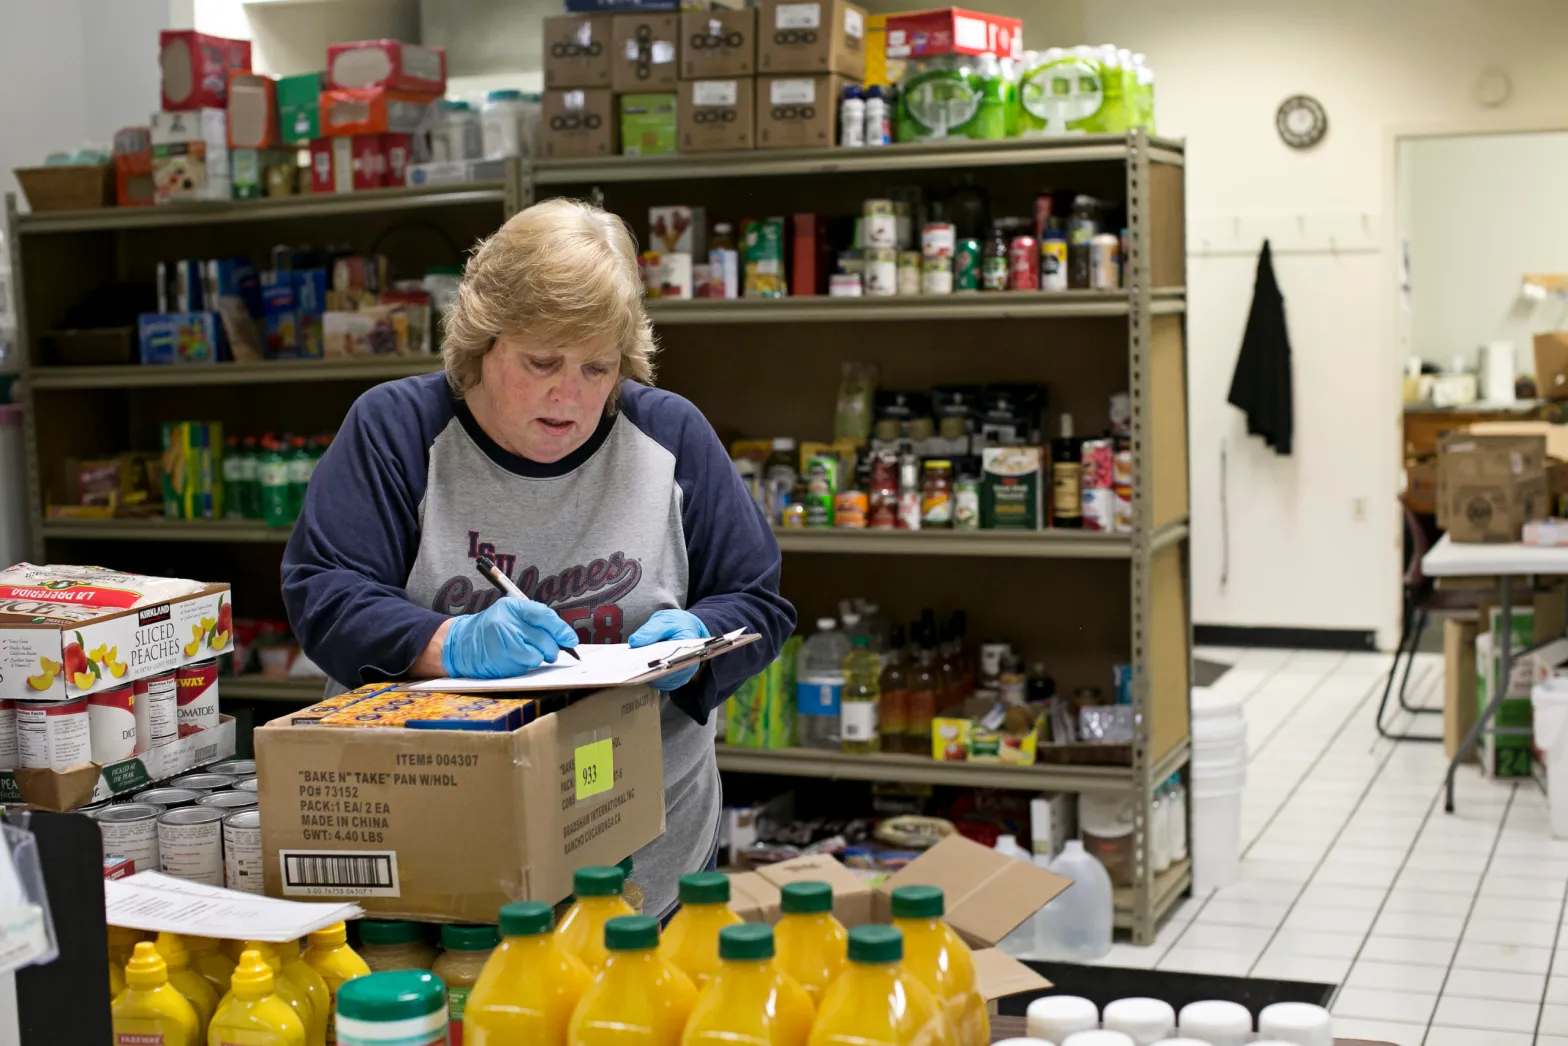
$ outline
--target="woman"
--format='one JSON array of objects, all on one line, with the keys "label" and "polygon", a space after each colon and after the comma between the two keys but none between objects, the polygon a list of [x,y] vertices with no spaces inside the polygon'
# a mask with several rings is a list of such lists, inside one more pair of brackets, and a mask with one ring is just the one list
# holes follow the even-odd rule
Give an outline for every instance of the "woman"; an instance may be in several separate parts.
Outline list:
[{"label": "woman", "polygon": [[[283,562],[283,596],[301,648],[341,687],[413,677],[500,677],[521,674],[581,642],[645,644],[716,635],[745,626],[764,640],[660,680],[667,831],[635,856],[649,914],[674,910],[678,875],[705,867],[716,851],[721,799],[710,715],[741,683],[775,658],[794,625],[794,610],[778,593],[780,557],[775,540],[709,424],[690,402],[650,387],[654,341],[642,304],[635,245],[620,219],[585,204],[551,199],[516,215],[475,252],[445,326],[444,372],[381,384],[358,399],[316,471]],[[499,597],[474,569],[478,555],[489,555],[534,602]]]}]

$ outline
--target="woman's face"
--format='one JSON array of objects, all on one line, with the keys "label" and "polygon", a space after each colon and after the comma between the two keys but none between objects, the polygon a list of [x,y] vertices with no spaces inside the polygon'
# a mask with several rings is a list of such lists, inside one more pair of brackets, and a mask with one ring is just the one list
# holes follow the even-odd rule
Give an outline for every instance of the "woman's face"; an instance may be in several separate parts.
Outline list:
[{"label": "woman's face", "polygon": [[482,427],[506,450],[535,462],[554,463],[583,445],[596,430],[619,378],[620,355],[616,347],[598,345],[559,347],[541,345],[521,338],[501,338],[483,358],[480,384],[468,394],[469,403]]}]

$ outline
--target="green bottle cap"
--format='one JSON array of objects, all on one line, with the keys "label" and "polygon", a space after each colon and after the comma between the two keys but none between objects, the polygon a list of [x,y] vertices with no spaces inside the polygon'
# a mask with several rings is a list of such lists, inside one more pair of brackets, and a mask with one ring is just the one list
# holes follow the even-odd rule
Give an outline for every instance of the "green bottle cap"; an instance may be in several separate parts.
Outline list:
[{"label": "green bottle cap", "polygon": [[903,936],[901,930],[887,925],[873,924],[855,927],[848,932],[848,957],[850,961],[862,963],[887,963],[900,961],[903,956]]},{"label": "green bottle cap", "polygon": [[832,912],[833,896],[831,887],[827,882],[819,881],[802,881],[786,884],[781,890],[781,911],[785,914],[812,914]]},{"label": "green bottle cap", "polygon": [[421,924],[410,922],[378,920],[361,920],[358,925],[361,942],[368,945],[394,945],[412,943],[422,940],[423,930]]},{"label": "green bottle cap", "polygon": [[616,896],[622,893],[624,881],[624,874],[618,866],[588,866],[576,870],[573,877],[573,892],[576,897],[605,896]]},{"label": "green bottle cap", "polygon": [[493,949],[499,942],[496,925],[458,925],[448,924],[441,927],[440,938],[442,947],[450,951],[480,951]]},{"label": "green bottle cap", "polygon": [[374,973],[343,983],[338,990],[336,1000],[337,1013],[340,1017],[369,1022],[388,1022],[420,1018],[446,1008],[446,990],[443,982],[429,971],[406,970]]},{"label": "green bottle cap", "polygon": [[633,871],[633,858],[629,856],[618,863],[617,867],[622,871],[625,878],[629,880]]},{"label": "green bottle cap", "polygon": [[528,901],[509,903],[501,908],[499,914],[499,929],[502,937],[532,936],[552,933],[554,926],[554,912],[551,905],[541,902]]},{"label": "green bottle cap", "polygon": [[659,927],[657,919],[647,916],[620,916],[607,921],[605,925],[605,947],[611,951],[635,951],[657,948],[659,940]]},{"label": "green bottle cap", "polygon": [[764,924],[746,923],[725,927],[719,931],[719,957],[725,960],[763,960],[772,958],[775,954],[772,928]]},{"label": "green bottle cap", "polygon": [[685,904],[727,904],[730,899],[730,883],[727,876],[714,870],[681,875],[678,882],[680,903]]},{"label": "green bottle cap", "polygon": [[912,885],[895,888],[892,892],[891,910],[893,918],[942,918],[945,910],[943,891],[938,887],[926,885]]}]

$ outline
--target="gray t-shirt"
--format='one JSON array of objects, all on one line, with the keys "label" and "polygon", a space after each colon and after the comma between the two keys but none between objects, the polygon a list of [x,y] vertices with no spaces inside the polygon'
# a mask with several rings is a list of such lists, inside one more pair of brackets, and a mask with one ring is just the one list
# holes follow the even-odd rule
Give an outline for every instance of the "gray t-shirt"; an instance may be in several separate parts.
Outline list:
[{"label": "gray t-shirt", "polygon": [[493,443],[438,374],[379,385],[357,401],[315,474],[283,563],[284,595],[293,627],[306,653],[343,686],[405,676],[444,616],[481,611],[498,597],[473,568],[477,555],[490,555],[527,595],[554,608],[585,642],[622,642],[661,608],[688,608],[715,634],[743,626],[763,634],[763,641],[716,659],[690,683],[663,698],[661,709],[667,821],[665,834],[635,854],[636,876],[651,915],[674,907],[678,875],[702,868],[714,853],[721,798],[709,712],[776,655],[795,624],[793,609],[778,595],[779,555],[775,540],[710,427],[689,402],[668,393],[624,382],[620,404],[581,449],[548,466],[514,456]]}]

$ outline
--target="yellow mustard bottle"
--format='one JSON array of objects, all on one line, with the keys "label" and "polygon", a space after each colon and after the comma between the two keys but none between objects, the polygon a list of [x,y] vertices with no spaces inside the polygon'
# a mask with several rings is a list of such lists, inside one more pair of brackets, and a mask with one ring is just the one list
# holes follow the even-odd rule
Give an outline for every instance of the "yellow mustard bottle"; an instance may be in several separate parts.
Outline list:
[{"label": "yellow mustard bottle", "polygon": [[125,980],[122,968],[116,965],[111,960],[108,964],[109,979],[111,991],[110,995],[111,1003],[125,988]]},{"label": "yellow mustard bottle", "polygon": [[719,969],[719,933],[723,928],[741,923],[742,919],[729,908],[730,884],[727,876],[714,870],[682,875],[678,881],[680,908],[661,934],[660,953],[689,976],[700,992]]},{"label": "yellow mustard bottle", "polygon": [[198,1020],[198,1042],[205,1041],[207,1029],[219,1000],[219,995],[205,977],[191,967],[189,954],[181,937],[174,933],[160,932],[153,944],[166,962],[168,982],[188,1000],[196,1012]]},{"label": "yellow mustard bottle", "polygon": [[245,941],[245,951],[256,951],[272,970],[274,977],[274,993],[293,1008],[307,1034],[307,1044],[311,1041],[309,1037],[315,1018],[312,1005],[305,992],[284,974],[282,960],[274,943],[260,941]]},{"label": "yellow mustard bottle", "polygon": [[224,997],[212,1022],[207,1046],[307,1046],[306,1029],[293,1008],[276,993],[276,979],[270,964],[257,951],[245,951],[231,978],[230,991]]},{"label": "yellow mustard bottle", "polygon": [[109,959],[110,963],[119,968],[122,972],[132,957],[135,945],[142,940],[149,939],[139,930],[111,925],[107,927],[107,936]]},{"label": "yellow mustard bottle", "polygon": [[221,941],[215,938],[187,935],[182,935],[186,948],[190,955],[190,966],[207,979],[213,986],[218,1000],[230,990],[231,978],[237,963],[221,951]]},{"label": "yellow mustard bottle", "polygon": [[581,961],[560,948],[553,934],[554,912],[550,905],[540,902],[514,902],[501,907],[499,914],[500,943],[492,952],[467,998],[463,1021],[462,1046],[566,1046],[568,1023],[580,999],[593,980],[593,975]]},{"label": "yellow mustard bottle", "polygon": [[[370,974],[370,967],[347,943],[346,925],[342,922],[337,922],[307,935],[307,946],[301,958],[320,974],[328,989],[330,1003],[328,1009],[329,1015],[335,1013],[338,991],[344,983]],[[335,1021],[329,1020],[326,1034],[329,1045],[336,1042]]]},{"label": "yellow mustard bottle", "polygon": [[575,870],[573,878],[574,901],[555,932],[562,949],[576,956],[596,974],[603,969],[609,954],[605,945],[604,928],[609,919],[636,914],[622,897],[624,874],[618,866],[590,866]]},{"label": "yellow mustard bottle", "polygon": [[988,1046],[991,1041],[986,1005],[978,990],[970,949],[944,921],[945,907],[943,891],[937,886],[913,885],[894,888],[891,897],[892,925],[902,931],[904,938],[904,967],[943,1003],[957,1038],[957,1046]]},{"label": "yellow mustard bottle", "polygon": [[774,960],[774,933],[766,924],[741,924],[723,928],[718,935],[720,966],[697,1001],[683,1033],[682,1046],[806,1046],[814,1018],[814,1007],[803,988],[779,969]]},{"label": "yellow mustard bottle", "polygon": [[825,881],[803,881],[787,884],[781,888],[781,917],[774,931],[779,967],[805,989],[813,1004],[819,1007],[827,989],[843,970],[847,960],[847,930],[832,914],[833,896],[831,886]]},{"label": "yellow mustard bottle", "polygon": [[136,946],[125,971],[126,989],[114,1000],[111,1011],[113,1033],[117,1046],[135,1046],[155,1041],[163,1046],[205,1046],[198,1036],[196,1011],[182,994],[169,983],[167,965],[152,941],[140,941]]},{"label": "yellow mustard bottle", "polygon": [[306,1024],[307,1046],[325,1046],[331,1024],[333,998],[329,987],[322,975],[302,959],[298,939],[279,943],[275,947],[282,963],[282,977],[302,991],[311,1004],[313,1019]]}]

